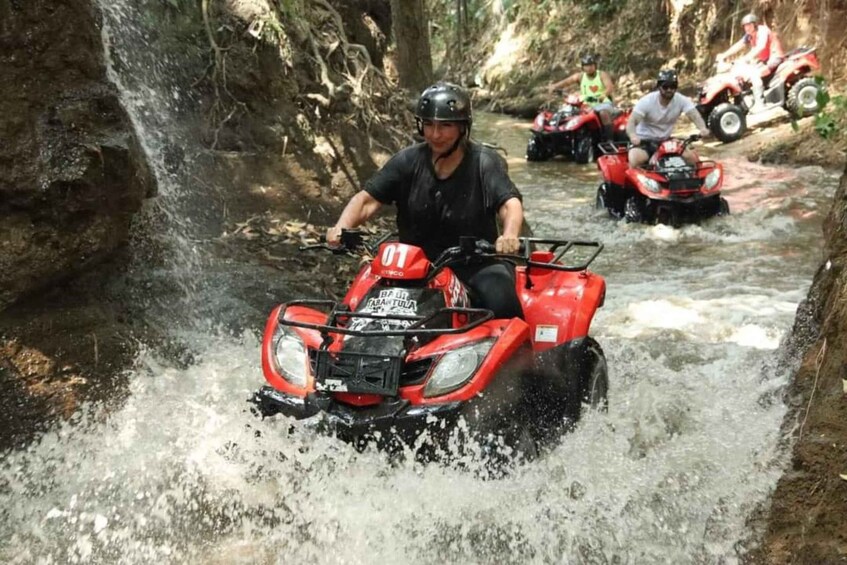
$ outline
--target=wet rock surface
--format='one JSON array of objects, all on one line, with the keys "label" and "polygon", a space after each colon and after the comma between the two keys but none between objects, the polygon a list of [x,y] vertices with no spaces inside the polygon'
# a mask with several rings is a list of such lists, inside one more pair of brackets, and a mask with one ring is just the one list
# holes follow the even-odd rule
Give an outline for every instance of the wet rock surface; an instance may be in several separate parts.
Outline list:
[{"label": "wet rock surface", "polygon": [[789,434],[796,438],[791,464],[777,484],[767,521],[767,530],[760,558],[764,563],[839,563],[847,561],[847,389],[847,351],[844,336],[847,331],[847,221],[847,169],[845,172],[824,225],[827,257],[815,276],[807,300],[800,306],[789,346],[804,359],[790,387],[786,399],[791,407],[791,413],[785,424]]},{"label": "wet rock surface", "polygon": [[88,0],[71,0],[60,3],[44,1],[4,3],[0,8],[0,61],[3,77],[0,87],[0,176],[0,310],[24,294],[47,287],[98,262],[126,241],[132,216],[139,209],[144,198],[155,193],[155,185],[125,111],[119,103],[117,91],[107,79],[97,14]]}]

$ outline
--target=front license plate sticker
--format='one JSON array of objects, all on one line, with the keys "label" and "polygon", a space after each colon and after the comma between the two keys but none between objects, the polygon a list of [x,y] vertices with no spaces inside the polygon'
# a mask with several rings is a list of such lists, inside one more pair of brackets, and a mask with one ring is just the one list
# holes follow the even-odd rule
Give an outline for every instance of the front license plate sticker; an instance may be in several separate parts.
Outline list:
[{"label": "front license plate sticker", "polygon": [[535,332],[535,342],[543,342],[556,343],[558,334],[558,326],[550,325],[537,325]]},{"label": "front license plate sticker", "polygon": [[343,380],[338,379],[327,378],[321,384],[320,389],[333,392],[347,392],[347,387]]}]

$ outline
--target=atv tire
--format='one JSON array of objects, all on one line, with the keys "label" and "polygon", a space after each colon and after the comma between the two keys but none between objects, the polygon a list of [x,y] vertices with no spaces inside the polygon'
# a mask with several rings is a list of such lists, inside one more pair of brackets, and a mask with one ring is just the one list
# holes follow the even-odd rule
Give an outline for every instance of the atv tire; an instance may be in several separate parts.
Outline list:
[{"label": "atv tire", "polygon": [[541,143],[537,137],[533,136],[528,142],[526,152],[526,160],[531,162],[544,161],[550,158],[549,150]]},{"label": "atv tire", "polygon": [[503,422],[496,431],[483,438],[481,445],[483,454],[484,472],[487,478],[503,478],[518,464],[535,460],[539,455],[539,444],[527,423],[512,422],[512,423]]},{"label": "atv tire", "polygon": [[708,127],[721,142],[728,143],[737,140],[743,136],[747,128],[745,112],[739,106],[729,103],[722,103],[715,107],[709,115],[708,120]]},{"label": "atv tire", "polygon": [[583,410],[583,405],[587,405],[589,409],[603,411],[607,409],[608,376],[607,365],[603,351],[599,344],[593,338],[586,336],[575,359],[576,364],[570,366],[566,375],[567,383],[567,393],[565,403],[565,415],[568,426],[573,426],[581,417]]},{"label": "atv tire", "polygon": [[539,455],[539,446],[529,426],[525,424],[520,425],[516,425],[510,428],[510,432],[507,438],[514,451],[515,457],[524,461],[531,461],[536,459]]},{"label": "atv tire", "polygon": [[721,197],[720,196],[719,200],[717,216],[726,216],[730,215],[730,208],[728,202],[725,198]]},{"label": "atv tire", "polygon": [[593,410],[606,411],[608,407],[608,371],[606,359],[601,347],[592,337],[586,337],[586,355],[590,357],[581,384],[582,393],[581,397],[582,403],[586,404]]},{"label": "atv tire", "polygon": [[608,210],[607,199],[607,187],[605,183],[601,183],[598,188],[595,200],[595,210]]},{"label": "atv tire", "polygon": [[641,223],[643,220],[643,213],[639,204],[637,197],[632,196],[627,199],[625,203],[623,216],[627,223]]},{"label": "atv tire", "polygon": [[795,83],[788,92],[786,99],[786,109],[796,118],[800,118],[812,115],[816,113],[820,110],[820,106],[818,102],[818,96],[822,89],[821,85],[813,78],[804,78]]},{"label": "atv tire", "polygon": [[576,142],[573,153],[574,161],[578,164],[585,164],[592,163],[595,158],[595,146],[593,138],[589,135],[586,135],[579,138]]}]

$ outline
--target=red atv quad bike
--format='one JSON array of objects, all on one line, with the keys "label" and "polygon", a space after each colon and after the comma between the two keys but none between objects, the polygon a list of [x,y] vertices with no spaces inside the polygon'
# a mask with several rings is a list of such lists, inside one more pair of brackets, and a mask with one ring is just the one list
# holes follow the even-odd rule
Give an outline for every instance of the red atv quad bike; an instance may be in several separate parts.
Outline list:
[{"label": "red atv quad bike", "polygon": [[[765,69],[763,77],[765,109],[781,106],[794,117],[799,118],[819,112],[818,96],[824,87],[811,75],[820,68],[814,47],[800,47],[787,53],[782,63],[772,73]],[[718,65],[721,72],[706,80],[699,92],[699,101],[697,107],[713,134],[722,142],[731,142],[740,138],[747,130],[746,117],[753,102],[753,94],[750,86],[731,65]]]},{"label": "red atv quad bike", "polygon": [[[527,144],[526,157],[527,161],[544,161],[559,155],[563,155],[582,165],[595,161],[595,149],[603,131],[603,126],[599,116],[590,105],[584,102],[579,95],[572,94],[565,97],[565,102],[556,112],[544,108],[535,118],[532,128],[532,136]],[[613,111],[613,126],[615,141],[627,141],[626,126],[631,109]]]},{"label": "red atv quad bike", "polygon": [[[523,238],[521,255],[495,255],[491,243],[468,237],[430,262],[419,247],[388,240],[391,233],[367,249],[376,255],[358,274],[342,302],[327,300],[296,300],[277,305],[267,321],[262,347],[262,366],[267,383],[251,399],[264,417],[279,413],[301,419],[318,415],[318,426],[357,446],[373,442],[383,448],[411,444],[426,430],[432,445],[444,451],[458,421],[465,420],[470,436],[487,445],[509,446],[509,450],[531,459],[544,440],[552,440],[579,419],[583,402],[598,408],[605,407],[608,383],[606,360],[600,345],[587,334],[596,309],[604,303],[605,279],[587,269],[602,249],[602,243]],[[516,262],[516,285],[525,317],[494,320],[492,311],[471,307],[467,289],[452,272],[450,264],[504,257]],[[345,252],[364,244],[360,232],[344,231],[341,248],[318,245],[305,247]],[[565,257],[581,257],[578,263],[563,262]]]},{"label": "red atv quad bike", "polygon": [[687,222],[695,222],[717,215],[729,215],[729,204],[720,194],[723,178],[723,167],[714,161],[697,159],[693,166],[681,157],[688,145],[700,139],[700,135],[693,135],[685,139],[670,138],[661,143],[644,168],[629,168],[627,146],[619,143],[600,143],[600,149],[604,154],[596,162],[604,179],[597,190],[596,205],[598,209],[607,209],[611,216],[631,222],[662,223],[676,227]]}]

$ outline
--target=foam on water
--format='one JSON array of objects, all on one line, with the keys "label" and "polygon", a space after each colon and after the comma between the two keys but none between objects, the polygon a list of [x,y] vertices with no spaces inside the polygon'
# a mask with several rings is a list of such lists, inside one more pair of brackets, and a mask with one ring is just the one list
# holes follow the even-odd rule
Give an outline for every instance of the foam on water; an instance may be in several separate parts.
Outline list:
[{"label": "foam on water", "polygon": [[393,461],[378,452],[359,453],[346,445],[281,418],[258,421],[247,411],[246,398],[258,384],[257,337],[194,337],[207,343],[189,368],[174,368],[146,351],[139,360],[125,404],[108,414],[94,406],[24,451],[7,454],[0,469],[4,562],[91,562],[121,558],[122,562],[240,561],[369,563],[376,559],[392,561],[556,562],[599,561],[615,556],[636,561],[671,561],[732,555],[751,510],[765,497],[780,471],[776,442],[784,407],[773,399],[786,378],[768,366],[769,350],[726,341],[715,343],[686,339],[687,323],[658,339],[654,336],[599,335],[609,357],[611,388],[609,414],[591,414],[548,455],[501,480],[481,480],[469,470]]}]

